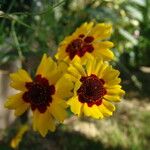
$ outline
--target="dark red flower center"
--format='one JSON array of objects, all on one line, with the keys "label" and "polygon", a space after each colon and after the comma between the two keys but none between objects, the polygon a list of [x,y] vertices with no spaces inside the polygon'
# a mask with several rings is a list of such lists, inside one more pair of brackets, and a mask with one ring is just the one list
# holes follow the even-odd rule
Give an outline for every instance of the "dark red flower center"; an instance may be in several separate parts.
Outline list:
[{"label": "dark red flower center", "polygon": [[71,60],[76,56],[74,55],[77,55],[81,57],[84,56],[85,53],[87,52],[91,53],[94,49],[93,45],[92,44],[92,43],[94,39],[92,36],[86,36],[86,38],[84,34],[80,34],[78,38],[73,40],[67,47],[66,50],[67,54],[68,53]]},{"label": "dark red flower center", "polygon": [[55,88],[54,85],[49,85],[48,80],[40,75],[37,75],[34,80],[33,82],[26,82],[26,85],[25,85],[28,90],[23,94],[23,100],[26,102],[31,104],[31,109],[33,110],[37,109],[42,113],[43,113],[46,111],[48,105],[49,106],[52,101],[52,96],[55,92]]},{"label": "dark red flower center", "polygon": [[106,94],[106,89],[104,87],[104,83],[105,83],[103,79],[99,79],[96,75],[92,74],[92,75],[85,77],[81,77],[80,82],[81,80],[82,84],[78,90],[77,91],[78,97],[80,102],[85,103],[87,103],[90,108],[93,104],[95,104],[98,106],[101,105],[103,96]]}]

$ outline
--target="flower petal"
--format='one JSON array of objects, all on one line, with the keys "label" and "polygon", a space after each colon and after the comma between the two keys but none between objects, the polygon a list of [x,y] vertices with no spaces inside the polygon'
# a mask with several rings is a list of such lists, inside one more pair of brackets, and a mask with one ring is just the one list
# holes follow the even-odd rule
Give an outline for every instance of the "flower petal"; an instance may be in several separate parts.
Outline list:
[{"label": "flower petal", "polygon": [[115,111],[115,106],[111,103],[103,99],[103,105],[108,109],[111,111]]},{"label": "flower petal", "polygon": [[18,116],[22,115],[29,107],[29,104],[25,103],[23,103],[23,104],[16,108],[15,111],[15,115]]},{"label": "flower petal", "polygon": [[86,22],[83,24],[78,28],[76,30],[74,34],[81,35],[79,34],[89,35],[87,34],[91,31],[94,24],[94,22],[90,22],[88,23]]},{"label": "flower petal", "polygon": [[56,94],[60,97],[66,99],[70,98],[73,94],[73,90],[74,84],[72,81],[68,81],[69,79],[65,77],[67,76],[64,76],[60,79],[59,79],[55,86],[56,90]]},{"label": "flower petal", "polygon": [[23,101],[22,97],[23,93],[21,93],[23,92],[19,93],[15,95],[10,96],[7,100],[4,105],[5,107],[11,109],[15,109],[15,115],[18,116],[22,115],[29,107],[31,105]]},{"label": "flower petal", "polygon": [[75,78],[79,79],[80,77],[81,76],[79,71],[72,65],[70,65],[70,67],[68,69],[68,73],[75,77]]},{"label": "flower petal", "polygon": [[27,82],[31,82],[32,80],[28,73],[24,70],[23,69],[19,69],[21,70],[17,70],[19,71],[15,73],[11,73],[10,75],[11,81],[12,81],[10,85],[12,85],[10,86],[16,89],[21,91],[25,91],[26,90],[25,83]]},{"label": "flower petal", "polygon": [[102,118],[103,118],[103,117],[102,113],[101,113],[96,105],[94,105],[91,107],[88,106],[86,102],[85,104],[84,102],[83,109],[85,116],[90,116],[97,119]]},{"label": "flower petal", "polygon": [[90,33],[90,35],[94,36],[94,38],[101,40],[109,38],[112,32],[112,25],[111,24],[99,23],[97,24],[93,27],[93,28]]},{"label": "flower petal", "polygon": [[23,105],[28,105],[28,103],[24,102],[22,98],[23,92],[21,92],[19,93],[8,97],[8,98],[4,105],[6,107],[10,109],[15,109]]},{"label": "flower petal", "polygon": [[53,61],[51,57],[47,57],[46,54],[44,54],[40,64],[37,70],[36,75],[40,74],[41,75],[47,79],[52,83],[50,84],[55,84],[58,79],[59,79],[61,74],[58,73],[58,70],[56,62]]},{"label": "flower petal", "polygon": [[45,72],[45,68],[47,60],[47,56],[48,55],[44,54],[41,61],[39,66],[38,67],[36,74],[40,74]]},{"label": "flower petal", "polygon": [[107,95],[112,95],[112,96],[116,95],[123,96],[125,92],[121,89],[119,88],[115,88],[117,89],[107,89]]},{"label": "flower petal", "polygon": [[77,70],[80,74],[82,76],[86,76],[86,73],[84,69],[79,63],[79,62],[76,61],[71,64],[77,69]]},{"label": "flower petal", "polygon": [[105,95],[104,98],[105,99],[109,101],[120,102],[121,100],[120,96],[117,95],[113,96],[109,95]]},{"label": "flower petal", "polygon": [[48,132],[48,130],[55,131],[55,124],[53,119],[48,110],[44,113],[41,113],[37,110],[35,110],[33,114],[33,127],[35,131],[39,131],[42,136],[45,137]]},{"label": "flower petal", "polygon": [[80,101],[79,103],[78,96],[75,96],[73,97],[67,101],[67,104],[70,105],[71,110],[73,113],[78,115],[79,117],[81,113],[81,110],[82,104]]},{"label": "flower petal", "polygon": [[112,67],[110,66],[106,68],[103,74],[102,78],[107,82],[108,82],[117,78],[118,78],[118,77],[120,73],[118,70],[112,69]]},{"label": "flower petal", "polygon": [[55,119],[61,122],[63,122],[65,118],[66,120],[67,116],[67,113],[65,109],[67,106],[66,102],[60,99],[55,97],[55,98],[51,104],[49,108],[49,109],[51,113]]},{"label": "flower petal", "polygon": [[[114,109],[112,105],[111,107],[111,105],[107,103],[107,105],[105,102],[105,106],[104,104],[101,104],[99,107],[100,112],[106,117],[111,116],[113,111],[115,108]],[[109,106],[109,107],[108,108],[108,106]],[[110,108],[111,108],[111,109],[110,110]]]}]

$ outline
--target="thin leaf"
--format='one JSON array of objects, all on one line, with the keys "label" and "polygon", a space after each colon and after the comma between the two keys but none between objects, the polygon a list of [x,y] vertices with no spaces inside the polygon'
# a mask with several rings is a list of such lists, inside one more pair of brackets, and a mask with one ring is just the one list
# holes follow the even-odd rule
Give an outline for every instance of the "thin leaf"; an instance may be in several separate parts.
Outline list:
[{"label": "thin leaf", "polygon": [[128,40],[130,41],[135,45],[139,42],[127,31],[121,28],[120,27],[119,32],[120,34]]}]

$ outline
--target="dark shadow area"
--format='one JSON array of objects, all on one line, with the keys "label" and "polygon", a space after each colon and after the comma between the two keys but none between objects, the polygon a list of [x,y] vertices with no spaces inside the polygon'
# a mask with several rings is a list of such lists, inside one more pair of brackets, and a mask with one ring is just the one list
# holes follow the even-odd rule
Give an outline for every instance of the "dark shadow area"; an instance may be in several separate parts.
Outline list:
[{"label": "dark shadow area", "polygon": [[[37,133],[32,130],[28,130],[23,136],[19,144],[17,148],[19,150],[88,150],[86,149],[93,150],[122,150],[126,149],[120,146],[114,147],[113,147],[110,145],[105,145],[99,141],[95,138],[89,138],[87,137],[83,134],[79,132],[65,130],[60,127],[53,133],[54,132],[49,132],[45,138],[44,138]],[[7,132],[5,135],[5,136],[1,142],[0,140],[0,150],[12,150],[11,146],[11,142],[15,137],[17,128],[19,128],[19,122],[16,122],[12,128],[7,130]]]},{"label": "dark shadow area", "polygon": [[[136,77],[135,81],[133,81],[134,79],[135,78],[131,79],[131,76],[128,76],[128,80],[127,78],[122,80],[123,89],[125,90],[127,94],[126,93],[126,98],[132,98],[134,97],[140,99],[146,98],[150,98],[150,85],[149,87],[150,79],[150,73],[145,73],[139,70],[133,70],[131,71],[132,73]],[[138,85],[135,84],[139,84],[139,88]],[[139,83],[136,83],[137,82]]]},{"label": "dark shadow area", "polygon": [[7,144],[2,141],[0,141],[0,150],[14,150],[12,148],[7,145]]},{"label": "dark shadow area", "polygon": [[150,85],[149,87],[150,81],[150,67],[147,67],[148,72],[143,71],[139,68],[130,68],[132,67],[127,68],[125,65],[121,64],[117,64],[116,68],[120,70],[120,77],[122,80],[122,85],[124,90],[126,91],[125,98],[131,98],[146,99],[150,98]]},{"label": "dark shadow area", "polygon": [[31,131],[25,134],[22,141],[19,146],[19,149],[22,150],[28,150],[26,149],[35,150],[88,150],[86,149],[93,150],[123,150],[124,148],[117,146],[119,147],[110,147],[109,145],[105,146],[99,141],[98,141],[88,138],[84,135],[78,132],[71,132],[59,130],[58,132],[48,134],[46,138],[42,138],[42,137],[32,132]]}]

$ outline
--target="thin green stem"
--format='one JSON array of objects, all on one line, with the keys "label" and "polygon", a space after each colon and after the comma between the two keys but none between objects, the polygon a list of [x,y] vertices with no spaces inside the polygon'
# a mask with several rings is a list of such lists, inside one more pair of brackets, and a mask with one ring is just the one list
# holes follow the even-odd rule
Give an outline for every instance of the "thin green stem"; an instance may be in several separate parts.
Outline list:
[{"label": "thin green stem", "polygon": [[[18,52],[19,57],[22,63],[24,61],[24,57],[22,53],[18,39],[17,34],[16,36],[15,26],[15,22],[13,19],[11,27],[12,34],[16,47],[16,48]],[[22,64],[21,63],[21,65],[22,65]]]},{"label": "thin green stem", "polygon": [[14,21],[24,26],[33,30],[34,30],[31,26],[18,19],[16,16],[13,16],[9,14],[3,13],[4,14],[0,14],[0,18],[3,18],[8,19],[12,21]]},{"label": "thin green stem", "polygon": [[43,15],[49,12],[50,11],[51,11],[65,2],[67,0],[62,0],[64,1],[61,1],[53,6],[54,7],[48,6],[48,9],[41,12],[31,12],[33,13],[25,12],[15,12],[11,14],[15,15],[24,15],[28,16],[37,15]]},{"label": "thin green stem", "polygon": [[[12,1],[9,6],[6,12],[7,13],[9,13],[13,6],[15,2],[15,0],[12,0]],[[5,20],[2,20],[1,27],[3,29],[5,22]]]},{"label": "thin green stem", "polygon": [[49,12],[50,11],[51,11],[55,8],[59,6],[65,2],[65,0],[62,1],[58,3],[52,7],[50,7],[46,10],[42,12],[37,13],[37,12],[32,13],[24,12],[19,12],[8,14],[10,13],[4,13],[4,12],[0,14],[0,18],[3,18],[8,19],[12,21],[15,20],[15,22],[16,22],[30,29],[34,30],[31,26],[18,19],[17,16],[14,15],[28,15],[26,16],[35,15],[43,15]]}]

